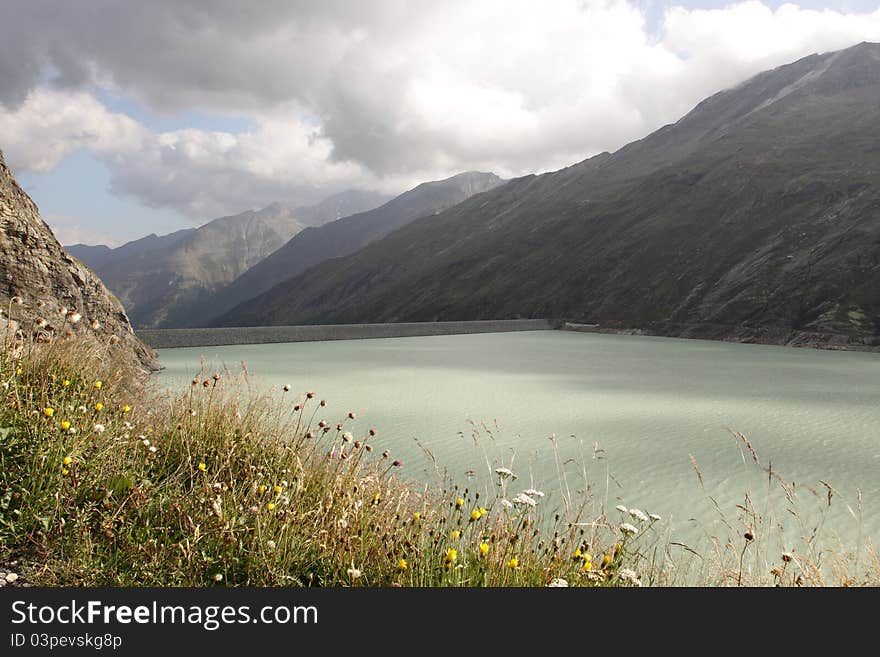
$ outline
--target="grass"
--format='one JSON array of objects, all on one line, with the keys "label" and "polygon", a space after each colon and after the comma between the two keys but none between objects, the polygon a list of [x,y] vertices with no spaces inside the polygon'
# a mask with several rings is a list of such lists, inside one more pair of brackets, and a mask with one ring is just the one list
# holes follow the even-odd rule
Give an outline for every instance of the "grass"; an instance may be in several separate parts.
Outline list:
[{"label": "grass", "polygon": [[[772,515],[742,505],[739,524],[723,521],[729,530],[725,541],[712,534],[711,549],[702,552],[671,540],[657,518],[635,509],[604,509],[606,495],[572,494],[564,480],[561,505],[553,509],[540,491],[522,489],[513,475],[489,463],[492,482],[479,491],[447,481],[433,487],[408,482],[374,429],[357,436],[348,432],[354,412],[330,423],[320,419],[325,405],[310,392],[297,396],[288,391],[245,392],[246,374],[202,372],[187,390],[175,395],[153,392],[141,373],[111,358],[101,342],[73,337],[37,342],[6,339],[0,360],[0,565],[16,558],[25,566],[24,576],[36,585],[183,586],[526,586],[740,585],[870,584],[879,581],[880,566],[871,547],[853,551],[838,545],[831,575],[819,562],[828,556],[813,537],[803,552],[771,552]],[[760,464],[754,449],[743,435],[743,454]],[[788,514],[797,501],[789,491]]]}]

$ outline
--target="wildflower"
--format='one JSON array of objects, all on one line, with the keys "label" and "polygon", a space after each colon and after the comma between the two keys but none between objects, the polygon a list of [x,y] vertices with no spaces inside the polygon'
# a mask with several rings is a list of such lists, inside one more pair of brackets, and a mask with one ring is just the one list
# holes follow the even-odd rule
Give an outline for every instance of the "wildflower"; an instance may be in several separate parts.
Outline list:
[{"label": "wildflower", "polygon": [[200,462],[198,465],[198,470],[202,472],[205,472],[207,468],[206,464],[204,462]]},{"label": "wildflower", "polygon": [[90,323],[91,328],[94,330],[98,330],[101,326],[99,321],[97,319],[93,319]]},{"label": "wildflower", "polygon": [[470,516],[470,520],[471,522],[478,521],[482,516],[482,515],[479,509],[475,509],[471,511]]},{"label": "wildflower", "polygon": [[514,474],[509,468],[500,467],[495,470],[496,474],[497,474],[503,479],[509,477],[515,478]]},{"label": "wildflower", "polygon": [[458,540],[460,537],[460,530],[455,530],[451,531],[450,536],[452,540]]},{"label": "wildflower", "polygon": [[374,429],[372,427],[369,431],[369,435],[372,437],[374,437],[377,433],[378,432]]},{"label": "wildflower", "polygon": [[390,456],[390,452],[388,450],[384,450],[382,454],[382,458],[386,458],[386,459]]},{"label": "wildflower", "polygon": [[504,507],[509,509],[513,508],[513,503],[506,499],[500,499],[500,504]]},{"label": "wildflower", "polygon": [[649,517],[651,520],[656,522],[661,520],[661,516],[655,513],[651,513],[650,512]]},{"label": "wildflower", "polygon": [[537,502],[531,497],[524,493],[519,493],[513,500],[513,504],[523,505],[533,507],[537,506]]},{"label": "wildflower", "polygon": [[117,335],[111,335],[109,339],[109,344],[114,345],[118,343],[120,339]]},{"label": "wildflower", "polygon": [[413,515],[413,520],[417,522],[421,520],[422,516],[420,512],[415,512]]},{"label": "wildflower", "polygon": [[353,435],[349,432],[345,432],[344,434],[343,432],[342,438],[345,443],[349,442],[353,439]]},{"label": "wildflower", "polygon": [[123,413],[127,413],[131,411],[131,407],[128,405],[124,405],[122,408]]},{"label": "wildflower", "polygon": [[356,568],[352,566],[352,567],[347,569],[347,573],[352,579],[356,579],[361,578],[362,574],[361,570]]},{"label": "wildflower", "polygon": [[62,461],[63,465],[67,466],[71,464],[73,459],[69,456],[65,456]]},{"label": "wildflower", "polygon": [[612,561],[612,556],[608,554],[604,554],[602,560],[602,567],[603,569],[607,568],[611,565]]},{"label": "wildflower", "polygon": [[16,370],[16,375],[21,375],[23,371],[21,367],[18,367]]},{"label": "wildflower", "polygon": [[627,523],[622,523],[619,528],[623,533],[631,535],[635,535],[639,532],[637,528],[631,524]]},{"label": "wildflower", "polygon": [[156,453],[157,449],[155,446],[151,446],[150,445],[149,450],[151,453]]},{"label": "wildflower", "polygon": [[356,419],[356,415],[355,412],[351,411],[348,414],[348,418],[353,420]]},{"label": "wildflower", "polygon": [[94,388],[97,389],[101,389],[103,384],[102,385],[102,381],[98,380],[94,382]]},{"label": "wildflower", "polygon": [[266,490],[266,486],[261,484],[257,488],[257,493],[260,495],[264,494]]},{"label": "wildflower", "polygon": [[39,318],[36,323],[39,329],[40,328],[44,328],[46,327],[48,323],[45,319],[41,318]]},{"label": "wildflower", "polygon": [[516,569],[519,567],[519,563],[517,557],[513,557],[507,561],[506,566],[511,569]]},{"label": "wildflower", "polygon": [[616,508],[618,511],[625,514],[628,513],[628,508],[623,505],[617,505]]},{"label": "wildflower", "polygon": [[54,409],[51,407],[47,407],[43,409],[43,415],[46,417],[51,418],[54,414]]},{"label": "wildflower", "polygon": [[63,388],[64,387],[68,387],[70,385],[70,381],[65,379],[62,383]]},{"label": "wildflower", "polygon": [[636,572],[628,568],[622,568],[618,574],[619,579],[624,582],[630,582],[636,586],[641,586],[641,583]]},{"label": "wildflower", "polygon": [[67,431],[71,428],[71,424],[69,420],[65,420],[60,423],[60,427],[62,431]]},{"label": "wildflower", "polygon": [[551,588],[562,587],[569,587],[567,580],[560,578],[555,578],[546,586]]},{"label": "wildflower", "polygon": [[380,502],[381,498],[379,492],[376,492],[373,497],[372,504],[376,505]]},{"label": "wildflower", "polygon": [[463,505],[465,501],[464,498],[460,497],[455,500],[455,506],[460,509]]},{"label": "wildflower", "polygon": [[629,513],[632,518],[641,522],[648,522],[648,516],[642,511],[638,509],[634,508],[629,510]]},{"label": "wildflower", "polygon": [[588,572],[592,570],[592,562],[591,560],[587,560],[585,559],[583,563],[582,570],[582,572]]},{"label": "wildflower", "polygon": [[446,552],[444,557],[444,561],[447,566],[451,566],[451,564],[455,562],[457,558],[457,551],[453,548],[449,548]]},{"label": "wildflower", "polygon": [[73,324],[78,323],[82,319],[82,315],[79,313],[74,311],[70,311],[67,316],[68,320]]},{"label": "wildflower", "polygon": [[213,580],[216,582],[222,582],[223,578],[223,575],[219,573],[218,573],[213,576]]},{"label": "wildflower", "polygon": [[151,444],[149,439],[144,438],[142,441],[143,445],[147,447],[151,446],[149,445]]},{"label": "wildflower", "polygon": [[535,497],[539,497],[541,498],[545,496],[544,492],[534,489],[528,489],[523,492],[524,494],[534,498]]},{"label": "wildflower", "polygon": [[21,297],[19,296],[13,296],[11,299],[11,303],[15,305],[22,305],[23,301]]},{"label": "wildflower", "polygon": [[123,427],[127,430],[131,430],[133,427],[133,426],[129,421],[128,423],[127,421],[123,423]]},{"label": "wildflower", "polygon": [[282,389],[283,389],[284,392],[289,392],[291,388],[292,387],[288,384],[284,384]]},{"label": "wildflower", "polygon": [[397,565],[397,569],[400,571],[404,571],[407,569],[408,565],[406,559],[402,558],[398,561]]},{"label": "wildflower", "polygon": [[267,509],[270,511],[271,511],[275,510],[276,506],[277,505],[273,502],[269,502],[267,505]]},{"label": "wildflower", "polygon": [[273,491],[277,494],[281,493],[283,489],[282,488],[280,485],[276,485],[273,487]]},{"label": "wildflower", "polygon": [[489,544],[485,542],[481,542],[479,545],[479,549],[481,556],[486,556],[488,553],[490,549],[490,545]]},{"label": "wildflower", "polygon": [[576,560],[582,558],[582,552],[580,548],[577,548],[573,554],[572,558]]},{"label": "wildflower", "polygon": [[754,534],[750,531],[748,531],[744,533],[744,538],[748,541],[752,541],[754,538]]},{"label": "wildflower", "polygon": [[268,540],[270,541],[267,541],[266,545],[269,550],[275,550],[276,546],[276,542],[272,540]]},{"label": "wildflower", "polygon": [[70,427],[68,431],[71,435],[73,435],[77,433],[77,429],[74,427]]},{"label": "wildflower", "polygon": [[783,562],[788,563],[792,561],[793,560],[793,556],[792,554],[787,552],[783,552],[782,557]]},{"label": "wildflower", "polygon": [[391,464],[395,467],[399,468],[403,466],[403,462],[400,460],[396,460]]},{"label": "wildflower", "polygon": [[63,476],[65,476],[69,475],[69,471],[67,468],[63,468],[61,472]]},{"label": "wildflower", "polygon": [[95,404],[95,410],[100,412],[104,407],[103,403],[99,402]]}]

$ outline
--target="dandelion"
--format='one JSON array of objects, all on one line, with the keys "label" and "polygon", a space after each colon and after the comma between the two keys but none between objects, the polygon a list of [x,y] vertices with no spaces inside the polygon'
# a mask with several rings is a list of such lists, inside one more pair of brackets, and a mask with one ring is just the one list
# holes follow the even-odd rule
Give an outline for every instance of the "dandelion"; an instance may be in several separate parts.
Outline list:
[{"label": "dandelion", "polygon": [[65,476],[69,475],[69,471],[67,468],[63,468],[61,472],[63,476]]},{"label": "dandelion", "polygon": [[509,468],[500,467],[495,469],[495,473],[499,475],[503,479],[510,477],[516,478],[514,474]]},{"label": "dandelion", "polygon": [[546,587],[553,588],[563,588],[569,586],[567,580],[560,578],[554,578]]},{"label": "dandelion", "polygon": [[124,405],[122,408],[123,413],[129,413],[131,410],[131,406],[127,405]]},{"label": "dandelion", "polygon": [[270,511],[271,511],[275,510],[276,506],[277,505],[273,502],[269,502],[267,505],[267,509]]},{"label": "dandelion", "polygon": [[198,465],[198,470],[202,472],[205,472],[207,468],[206,464],[204,462],[200,462]]},{"label": "dandelion", "polygon": [[71,422],[67,420],[65,420],[60,423],[60,427],[62,431],[68,431],[71,427]]},{"label": "dandelion", "polygon": [[631,535],[635,535],[639,532],[637,528],[631,524],[627,523],[622,523],[619,528],[622,533],[626,534]]},{"label": "dandelion", "polygon": [[94,388],[97,389],[101,389],[103,384],[102,381],[98,380],[94,382]]},{"label": "dandelion", "polygon": [[507,561],[506,566],[511,569],[514,570],[518,568],[519,567],[519,563],[517,557],[513,557]]},{"label": "dandelion", "polygon": [[278,494],[282,492],[282,486],[278,485],[275,485],[273,488],[274,493]]},{"label": "dandelion", "polygon": [[582,570],[582,572],[590,572],[592,569],[592,562],[591,560],[587,560],[585,559],[583,563]]},{"label": "dandelion", "polygon": [[362,574],[361,570],[356,568],[353,566],[347,569],[347,573],[352,580],[360,578]]},{"label": "dandelion", "polygon": [[62,383],[63,388],[64,387],[68,387],[69,386],[71,382],[70,381],[65,379]]},{"label": "dandelion", "polygon": [[63,465],[67,466],[71,464],[73,459],[69,456],[65,456],[62,460]]},{"label": "dandelion", "polygon": [[104,408],[104,404],[100,402],[99,402],[95,404],[95,410],[100,412]]},{"label": "dandelion", "polygon": [[624,514],[628,513],[628,508],[623,505],[617,505],[616,508],[619,512]]},{"label": "dandelion", "polygon": [[543,498],[546,495],[542,491],[534,489],[528,489],[523,492],[524,494],[534,498],[535,497]]},{"label": "dandelion", "polygon": [[536,500],[524,493],[519,493],[513,500],[514,504],[532,507],[535,507],[537,504]]},{"label": "dandelion", "polygon": [[573,559],[577,560],[582,558],[582,552],[580,548],[577,548],[573,554]]},{"label": "dandelion", "polygon": [[407,570],[408,566],[407,560],[403,558],[399,559],[399,560],[397,564],[397,568],[399,571],[403,571]]},{"label": "dandelion", "polygon": [[479,545],[479,549],[481,556],[486,556],[488,553],[490,549],[490,545],[489,544],[485,542],[481,542]]},{"label": "dandelion", "polygon": [[213,580],[218,583],[223,581],[223,575],[220,573],[218,573],[213,576]]},{"label": "dandelion", "polygon": [[43,415],[48,418],[51,418],[54,414],[55,410],[51,407],[47,407],[43,409]]},{"label": "dandelion", "polygon": [[444,563],[449,567],[456,561],[457,557],[457,550],[453,548],[449,548],[446,552],[444,558]]},{"label": "dandelion", "polygon": [[415,512],[413,515],[413,520],[417,522],[421,520],[422,516],[423,515],[419,512]]},{"label": "dandelion", "polygon": [[629,513],[632,518],[641,522],[648,522],[648,516],[642,511],[636,508],[634,508],[629,510]]},{"label": "dandelion", "polygon": [[475,509],[471,511],[470,516],[470,521],[473,522],[478,521],[482,516],[482,515],[479,509]]},{"label": "dandelion", "polygon": [[454,530],[450,532],[450,536],[452,540],[458,540],[460,537],[460,530]]}]

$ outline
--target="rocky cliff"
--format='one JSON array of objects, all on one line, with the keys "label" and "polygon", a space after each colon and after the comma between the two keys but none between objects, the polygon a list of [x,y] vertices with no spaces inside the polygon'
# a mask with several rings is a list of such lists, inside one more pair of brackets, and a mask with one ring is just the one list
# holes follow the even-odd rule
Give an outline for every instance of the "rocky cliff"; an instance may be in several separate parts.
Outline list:
[{"label": "rocky cliff", "polygon": [[88,268],[65,251],[41,217],[35,204],[17,184],[0,151],[0,299],[3,315],[0,319],[0,331],[14,340],[16,336],[50,340],[78,334],[105,344],[112,358],[136,360],[145,369],[157,368],[155,353],[136,337],[122,306]]}]

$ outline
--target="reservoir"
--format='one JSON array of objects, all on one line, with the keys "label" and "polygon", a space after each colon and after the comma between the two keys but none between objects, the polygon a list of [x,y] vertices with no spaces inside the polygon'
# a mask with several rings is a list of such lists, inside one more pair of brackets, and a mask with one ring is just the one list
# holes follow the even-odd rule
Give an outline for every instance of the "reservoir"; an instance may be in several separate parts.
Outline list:
[{"label": "reservoir", "polygon": [[292,386],[286,403],[295,403],[293,394],[313,391],[328,404],[315,418],[335,422],[355,410],[356,420],[346,425],[357,436],[376,428],[375,447],[404,462],[399,476],[432,484],[442,475],[461,486],[491,487],[495,467],[508,467],[518,475],[516,487],[542,489],[548,506],[589,498],[593,509],[603,508],[616,519],[618,503],[661,515],[669,535],[696,548],[737,541],[755,523],[780,536],[784,547],[805,551],[804,537],[823,535],[826,547],[836,535],[852,547],[868,538],[880,543],[880,358],[872,353],[816,350],[703,341],[551,331],[518,332],[166,349],[158,353],[165,368],[156,381],[162,387],[185,390],[205,359],[207,371],[239,371],[245,362],[252,386],[279,391],[284,384]]}]

